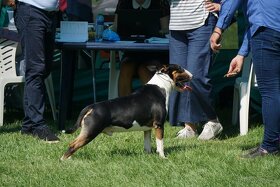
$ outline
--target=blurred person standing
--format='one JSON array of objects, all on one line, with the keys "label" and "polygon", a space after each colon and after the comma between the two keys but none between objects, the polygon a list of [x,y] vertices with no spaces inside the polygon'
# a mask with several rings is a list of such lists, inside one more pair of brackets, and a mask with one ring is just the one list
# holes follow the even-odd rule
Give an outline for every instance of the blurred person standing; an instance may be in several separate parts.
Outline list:
[{"label": "blurred person standing", "polygon": [[212,86],[209,73],[212,63],[212,53],[209,40],[217,20],[217,14],[220,8],[220,4],[211,1],[199,0],[188,1],[184,0],[171,0],[170,11],[170,18],[169,31],[170,29],[169,44],[170,62],[176,64],[177,64],[191,72],[194,76],[189,85],[194,90],[191,92],[175,92],[170,96],[169,113],[169,121],[171,125],[182,125],[185,127],[177,133],[177,138],[191,138],[198,135],[197,129],[199,124],[203,124],[203,130],[197,139],[206,140],[215,138],[223,129],[223,128],[219,121],[214,108],[214,103],[212,95]]},{"label": "blurred person standing", "polygon": [[275,107],[280,105],[280,0],[227,0],[223,1],[219,19],[210,40],[211,42],[211,48],[216,52],[221,48],[220,39],[221,41],[222,32],[229,26],[231,18],[233,17],[237,9],[242,6],[249,25],[244,37],[243,43],[236,57],[231,61],[227,76],[231,77],[241,72],[244,60],[250,50],[252,53],[252,60],[262,101],[262,114],[264,126],[264,135],[261,145],[249,150],[249,151],[241,156],[245,158],[254,158],[269,155],[279,155],[280,141],[280,110],[275,109]]},{"label": "blurred person standing", "polygon": [[86,21],[90,23],[93,23],[93,18],[92,5],[92,1],[90,0],[67,0],[67,6],[66,13],[69,20],[74,21]]},{"label": "blurred person standing", "polygon": [[[146,83],[150,80],[154,73],[154,71],[149,69],[149,66],[157,66],[161,64],[168,64],[168,53],[164,52],[149,53],[145,52],[137,52],[125,51],[123,57],[121,61],[120,72],[118,83],[118,90],[119,96],[124,96],[129,95],[132,91],[133,78],[136,76],[140,79],[142,84]],[[110,29],[117,31],[118,25],[118,12],[123,9],[128,10],[133,10],[139,12],[149,10],[160,10],[160,16],[159,20],[160,26],[159,34],[163,35],[168,33],[169,15],[170,14],[169,7],[169,2],[166,0],[119,0],[116,9],[114,22]]]},{"label": "blurred person standing", "polygon": [[46,94],[44,80],[50,74],[55,42],[55,34],[58,15],[58,10],[65,11],[67,4],[66,0],[50,0],[46,1],[38,0],[19,0],[16,2],[15,17],[15,22],[20,38],[26,64],[25,79],[23,105],[24,103],[24,112],[25,116],[22,125],[21,133],[27,135],[32,135],[40,139],[51,143],[55,143],[59,141],[59,139],[48,127],[44,118],[45,104],[45,100]]}]

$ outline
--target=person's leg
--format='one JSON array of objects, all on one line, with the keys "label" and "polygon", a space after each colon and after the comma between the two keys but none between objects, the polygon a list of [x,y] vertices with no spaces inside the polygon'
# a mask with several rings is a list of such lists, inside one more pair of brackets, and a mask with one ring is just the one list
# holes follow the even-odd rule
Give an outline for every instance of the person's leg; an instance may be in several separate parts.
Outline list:
[{"label": "person's leg", "polygon": [[216,113],[214,107],[214,103],[212,95],[212,84],[209,75],[209,71],[211,67],[212,63],[212,52],[210,46],[209,39],[212,33],[212,31],[215,25],[214,16],[210,16],[207,21],[205,25],[197,29],[188,32],[188,51],[187,60],[188,64],[187,68],[194,76],[189,85],[194,89],[189,95],[189,104],[185,107],[186,115],[186,119],[193,123],[199,123],[215,119],[217,118]]},{"label": "person's leg", "polygon": [[51,61],[51,52],[54,48],[49,45],[52,45],[54,40],[54,32],[52,29],[52,22],[50,18],[42,11],[29,5],[19,4],[17,12],[16,24],[21,38],[21,42],[23,46],[24,52],[24,56],[26,64],[25,80],[24,97],[24,109],[25,115],[22,126],[22,133],[31,133],[37,136],[42,139],[50,141],[59,139],[50,132],[49,131],[45,123],[44,115],[45,103],[45,91],[44,78],[48,75],[50,70],[50,66],[46,64],[47,60]]},{"label": "person's leg", "polygon": [[147,57],[145,62],[140,62],[138,67],[137,70],[137,74],[139,78],[140,79],[142,84],[146,84],[153,76],[156,70],[156,67],[159,67],[161,65],[160,58],[158,58],[152,55],[153,56]]},{"label": "person's leg", "polygon": [[44,40],[45,47],[44,45],[45,51],[45,66],[44,79],[48,77],[50,74],[52,70],[52,66],[54,57],[55,43],[55,37],[57,21],[58,21],[57,18],[58,18],[57,15],[53,15],[52,18],[50,18],[47,30],[45,34],[45,42]]},{"label": "person's leg", "polygon": [[[188,47],[187,42],[186,31],[182,31],[170,30],[169,43],[169,62],[173,64],[177,64],[186,69],[188,69],[187,66],[187,53]],[[184,105],[185,105],[189,102],[188,99],[188,92],[182,93],[176,92],[172,92],[169,99],[169,111],[168,109],[169,117],[169,121],[171,125],[175,126],[182,122],[182,123],[187,122],[185,118],[184,119],[185,114],[185,110],[183,110]]]},{"label": "person's leg", "polygon": [[32,123],[32,128],[37,128],[46,124],[43,116],[45,107],[45,95],[44,76],[46,67],[45,64],[45,29],[46,27],[42,21],[43,18],[37,17],[35,20],[35,16],[39,15],[43,17],[41,14],[36,14],[30,9],[30,19],[25,30],[24,42],[26,68],[25,79],[25,110],[26,116],[23,123],[23,127],[26,125],[31,125],[27,123]]},{"label": "person's leg", "polygon": [[46,123],[43,117],[44,109],[44,93],[43,76],[45,67],[44,60],[44,39],[43,41],[44,34],[44,30],[41,28],[45,28],[41,22],[40,17],[34,15],[32,7],[27,5],[19,4],[17,9],[16,18],[16,24],[21,39],[21,43],[24,51],[24,57],[26,65],[25,77],[24,98],[24,109],[25,115],[22,126],[22,131],[31,132],[33,131],[35,127],[43,126]]},{"label": "person's leg", "polygon": [[264,137],[262,142],[261,147],[262,148],[269,152],[273,152],[278,151],[279,147],[280,127],[280,110],[276,110],[274,106],[280,106],[280,32],[275,31],[271,29],[265,28],[260,28],[258,32],[252,37],[252,49],[253,61],[257,79],[258,86],[262,99],[262,112],[264,127]]},{"label": "person's leg", "polygon": [[[172,92],[170,96],[169,105],[169,121],[171,125],[184,125],[185,127],[177,133],[177,137],[180,138],[191,138],[195,136],[196,136],[196,126],[189,121],[189,119],[186,119],[186,105],[188,105],[189,101],[189,92],[179,93],[181,92]],[[189,70],[187,65],[188,45],[187,31],[170,31],[169,57],[169,61],[173,64],[177,64],[186,69]]]},{"label": "person's leg", "polygon": [[160,69],[164,64],[168,64],[169,60],[169,53],[167,52],[163,52],[157,51],[159,52],[152,52],[148,53],[146,52],[141,54],[140,57],[142,58],[138,58],[139,62],[139,65],[137,70],[137,74],[142,83],[142,84],[146,84],[153,76],[157,70],[158,69]]},{"label": "person's leg", "polygon": [[142,84],[146,84],[152,77],[153,76],[153,72],[149,70],[146,64],[140,64],[137,69],[137,73]]},{"label": "person's leg", "polygon": [[126,57],[121,63],[120,72],[118,83],[118,90],[119,96],[125,96],[129,95],[132,91],[132,84],[133,78],[136,73],[137,63],[132,62],[129,58]]},{"label": "person's leg", "polygon": [[[206,123],[205,127],[202,133],[199,137],[199,139],[210,139],[214,138],[217,134],[221,132],[222,126],[218,123],[216,113],[214,109],[213,103],[213,99],[211,95],[212,87],[209,76],[209,70],[211,66],[212,60],[212,52],[210,48],[209,39],[215,24],[215,20],[211,15],[205,25],[197,29],[186,31],[186,35],[179,38],[176,35],[180,47],[176,49],[172,49],[173,46],[171,46],[170,57],[170,62],[175,62],[190,71],[194,76],[193,80],[189,83],[193,90],[192,92],[175,93],[177,100],[175,106],[178,110],[176,111],[175,115],[177,115],[177,122],[185,122],[187,131],[190,128],[194,129],[194,124],[204,122],[211,121],[211,123]],[[177,57],[182,57],[184,54],[186,60]],[[185,134],[185,130],[179,132],[179,136],[183,131]],[[171,102],[174,104],[173,98],[171,98]],[[171,52],[176,50],[178,52]],[[184,47],[183,43],[186,43]],[[175,111],[170,110],[174,113]]]},{"label": "person's leg", "polygon": [[204,26],[201,27],[188,32],[189,45],[188,48],[188,70],[195,76],[190,83],[190,86],[194,89],[190,94],[189,100],[189,104],[185,110],[190,112],[186,112],[186,118],[190,119],[190,123],[199,123],[206,122],[203,127],[203,130],[197,139],[208,140],[213,138],[222,131],[222,127],[217,118],[214,106],[214,101],[212,93],[212,85],[211,80],[209,74],[210,69],[212,65],[212,51],[210,47],[210,43],[209,39],[211,35],[215,25],[216,21],[216,17],[210,14]]}]

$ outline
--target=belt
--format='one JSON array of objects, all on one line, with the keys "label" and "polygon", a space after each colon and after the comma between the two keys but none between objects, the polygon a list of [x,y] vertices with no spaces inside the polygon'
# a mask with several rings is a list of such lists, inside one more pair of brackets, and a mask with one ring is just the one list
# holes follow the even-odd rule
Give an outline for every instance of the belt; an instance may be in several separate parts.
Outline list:
[{"label": "belt", "polygon": [[57,15],[58,11],[49,11],[42,9],[39,8],[35,6],[25,3],[24,2],[16,1],[16,4],[19,5],[28,6],[38,10],[42,12],[46,15],[48,16],[52,16]]}]

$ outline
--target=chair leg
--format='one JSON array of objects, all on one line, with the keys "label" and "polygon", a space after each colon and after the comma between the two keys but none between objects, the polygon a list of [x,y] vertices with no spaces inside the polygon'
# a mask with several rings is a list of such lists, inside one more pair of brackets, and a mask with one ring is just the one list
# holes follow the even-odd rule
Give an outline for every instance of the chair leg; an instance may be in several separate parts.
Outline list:
[{"label": "chair leg", "polygon": [[51,73],[45,80],[45,84],[47,93],[48,95],[49,101],[52,111],[53,119],[56,121],[57,120],[56,105],[54,91],[52,77]]},{"label": "chair leg", "polygon": [[232,123],[233,125],[237,125],[238,124],[239,114],[240,103],[239,100],[239,94],[240,96],[239,90],[238,88],[234,88],[233,102],[232,115]]},{"label": "chair leg", "polygon": [[1,86],[0,89],[0,126],[3,126],[4,110],[4,96],[5,84],[1,83],[0,86]]},{"label": "chair leg", "polygon": [[246,135],[248,133],[248,129],[249,113],[249,107],[250,91],[248,93],[248,83],[243,83],[241,84],[240,95],[240,108],[239,112],[240,120],[240,135]]},{"label": "chair leg", "polygon": [[115,51],[111,51],[110,54],[110,64],[109,81],[109,86],[108,95],[108,99],[112,99],[118,97],[118,84],[119,72],[120,74],[119,70],[117,70],[116,66],[116,62]]}]

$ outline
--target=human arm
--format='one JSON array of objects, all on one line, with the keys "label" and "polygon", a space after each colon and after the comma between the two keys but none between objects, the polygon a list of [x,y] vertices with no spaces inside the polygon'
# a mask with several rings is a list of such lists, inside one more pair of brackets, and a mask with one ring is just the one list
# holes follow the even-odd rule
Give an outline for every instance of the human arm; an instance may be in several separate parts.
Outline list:
[{"label": "human arm", "polygon": [[108,28],[111,30],[115,32],[117,32],[117,26],[118,14],[115,14],[113,24]]},{"label": "human arm", "polygon": [[[221,39],[222,34],[222,30],[220,28],[216,27],[214,30],[212,36],[211,34],[210,43],[211,48],[214,52],[218,52],[221,47],[220,41]],[[246,57],[248,54],[250,50],[250,44],[249,46],[250,39],[250,35],[249,28],[247,28],[247,29],[244,36],[243,42],[239,50],[238,54]]]},{"label": "human arm", "polygon": [[248,54],[250,50],[250,40],[251,36],[250,35],[249,26],[246,31],[245,32],[245,33],[242,44],[238,52],[238,54],[246,57]]},{"label": "human arm", "polygon": [[232,77],[238,74],[241,70],[243,66],[244,59],[248,54],[250,50],[250,47],[249,42],[250,44],[249,37],[250,39],[249,29],[247,29],[247,30],[244,37],[242,45],[239,50],[238,53],[238,55],[234,58],[232,60],[230,64],[229,70],[228,71],[226,75],[226,77]]},{"label": "human arm", "polygon": [[160,0],[160,9],[161,13],[160,24],[161,30],[159,31],[161,35],[164,35],[169,33],[169,28],[170,12],[170,5],[168,0]]},{"label": "human arm", "polygon": [[169,30],[169,22],[170,16],[166,16],[161,18],[160,17],[160,22],[161,30],[159,31],[161,35],[163,35],[168,34]]},{"label": "human arm", "polygon": [[231,21],[236,11],[240,6],[242,2],[242,0],[226,0],[221,2],[221,8],[218,20],[216,26],[210,39],[210,44],[211,48],[214,52],[218,52],[222,46],[221,46],[220,42],[222,37],[222,33],[231,23]]},{"label": "human arm", "polygon": [[20,41],[20,39],[18,33],[16,31],[12,31],[5,28],[0,28],[0,38],[3,38],[18,42]]},{"label": "human arm", "polygon": [[227,77],[232,77],[236,75],[240,72],[241,72],[241,70],[243,66],[244,59],[245,57],[241,55],[238,54],[237,56],[233,58],[230,64],[229,69],[226,75],[224,76]]},{"label": "human arm", "polygon": [[205,0],[205,5],[206,9],[210,12],[219,12],[221,7],[220,3],[215,3],[209,0]]},{"label": "human arm", "polygon": [[120,9],[128,9],[128,5],[129,1],[132,1],[130,0],[118,0],[118,3],[117,3],[115,12],[113,24],[108,28],[115,32],[117,32],[118,24],[118,14]]}]

